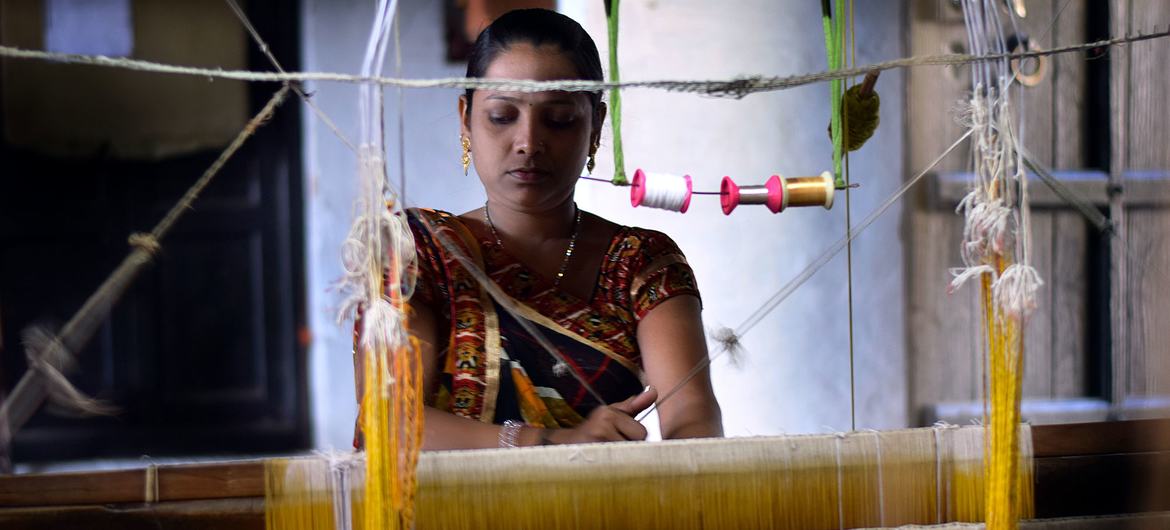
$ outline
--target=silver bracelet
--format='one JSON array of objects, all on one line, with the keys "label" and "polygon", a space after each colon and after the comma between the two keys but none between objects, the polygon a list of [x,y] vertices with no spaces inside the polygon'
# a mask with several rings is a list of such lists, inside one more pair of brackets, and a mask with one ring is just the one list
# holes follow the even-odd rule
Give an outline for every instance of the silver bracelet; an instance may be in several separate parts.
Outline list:
[{"label": "silver bracelet", "polygon": [[525,425],[524,423],[509,419],[504,422],[499,433],[499,447],[504,448],[513,448],[518,447],[518,437],[521,430]]}]

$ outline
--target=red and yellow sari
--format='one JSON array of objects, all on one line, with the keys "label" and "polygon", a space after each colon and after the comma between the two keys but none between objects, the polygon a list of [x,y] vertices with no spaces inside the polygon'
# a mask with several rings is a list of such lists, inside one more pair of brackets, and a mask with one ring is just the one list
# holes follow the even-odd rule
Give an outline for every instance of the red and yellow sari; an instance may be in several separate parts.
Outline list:
[{"label": "red and yellow sari", "polygon": [[[640,355],[636,339],[637,322],[650,310],[673,296],[698,294],[692,270],[673,241],[661,232],[629,227],[620,227],[608,247],[592,296],[586,301],[555,288],[553,282],[526,267],[491,241],[475,235],[455,215],[433,210],[410,210],[409,218],[417,249],[418,282],[411,301],[435,309],[441,319],[448,319],[450,332],[441,354],[439,382],[427,405],[466,417],[497,424],[509,419],[547,428],[576,426],[599,402],[516,322],[517,317],[531,321],[567,360],[567,367],[589,383],[609,404],[640,392],[643,386]],[[444,234],[491,277],[514,301],[521,313],[514,317],[498,305],[459,262],[432,235],[431,231]]]}]

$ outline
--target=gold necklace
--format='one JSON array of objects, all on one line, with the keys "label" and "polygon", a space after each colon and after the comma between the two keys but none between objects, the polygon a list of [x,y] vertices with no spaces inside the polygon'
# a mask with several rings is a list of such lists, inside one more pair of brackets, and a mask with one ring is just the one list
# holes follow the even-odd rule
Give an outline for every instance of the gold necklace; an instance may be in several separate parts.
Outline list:
[{"label": "gold necklace", "polygon": [[[581,221],[581,211],[574,202],[575,216],[572,233],[561,264],[559,269],[554,279],[554,287],[558,287],[565,273],[573,255]],[[503,243],[492,221],[487,201],[485,202],[484,211],[486,221],[498,247],[503,250]]]}]

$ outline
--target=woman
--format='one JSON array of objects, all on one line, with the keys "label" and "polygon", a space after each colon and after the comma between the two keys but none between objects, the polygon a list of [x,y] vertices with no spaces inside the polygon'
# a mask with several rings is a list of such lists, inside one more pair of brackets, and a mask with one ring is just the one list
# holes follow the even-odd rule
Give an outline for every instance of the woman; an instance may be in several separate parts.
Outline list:
[{"label": "woman", "polygon": [[[573,192],[587,158],[591,169],[606,112],[599,93],[468,91],[458,101],[464,166],[472,160],[488,197],[484,207],[457,216],[430,210],[411,211],[411,224],[418,250],[418,284],[412,299],[411,330],[421,341],[428,406],[425,411],[424,449],[477,448],[645,439],[647,430],[633,418],[657,400],[657,389],[672,390],[706,354],[698,294],[690,268],[672,240],[659,232],[620,226],[576,208]],[[467,77],[510,79],[603,79],[599,57],[593,41],[577,23],[559,13],[543,10],[519,10],[501,16],[479,35],[469,60]],[[658,408],[663,438],[721,436],[720,412],[704,370]],[[494,301],[435,235],[441,233],[482,268],[522,309],[515,317]],[[549,355],[515,319],[529,319],[565,357],[563,362]],[[600,394],[603,404],[578,381],[579,376]]]}]

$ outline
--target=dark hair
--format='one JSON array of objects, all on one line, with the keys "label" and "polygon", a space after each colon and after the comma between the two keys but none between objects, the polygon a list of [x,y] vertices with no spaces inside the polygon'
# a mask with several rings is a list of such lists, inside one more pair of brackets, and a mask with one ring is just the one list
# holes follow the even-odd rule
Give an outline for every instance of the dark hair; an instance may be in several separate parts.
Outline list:
[{"label": "dark hair", "polygon": [[[466,77],[471,78],[483,77],[484,73],[500,52],[505,51],[515,42],[525,42],[537,46],[548,44],[557,46],[567,55],[576,68],[580,80],[603,81],[603,73],[598,50],[594,42],[585,30],[574,20],[558,12],[542,9],[519,9],[506,13],[495,20],[478,35],[469,55]],[[596,112],[601,100],[601,92],[588,92],[592,107]],[[467,112],[470,112],[473,89],[468,88],[465,93],[467,101]]]}]

